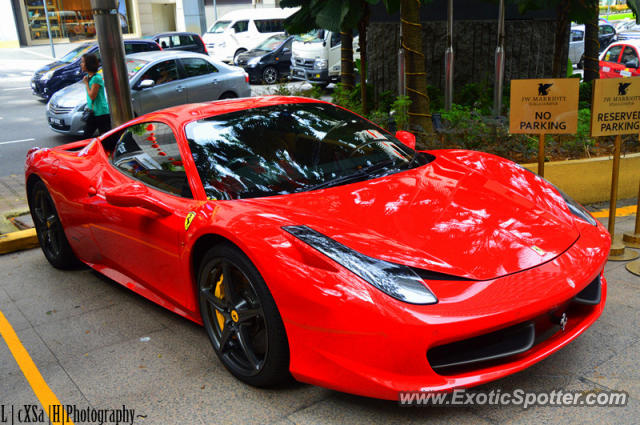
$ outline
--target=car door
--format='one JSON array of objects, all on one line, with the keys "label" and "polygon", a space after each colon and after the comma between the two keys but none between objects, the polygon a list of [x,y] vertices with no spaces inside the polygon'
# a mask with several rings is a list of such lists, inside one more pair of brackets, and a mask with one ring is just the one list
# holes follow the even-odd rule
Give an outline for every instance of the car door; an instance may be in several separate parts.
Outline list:
[{"label": "car door", "polygon": [[178,146],[175,131],[166,122],[150,121],[129,126],[122,133],[113,150],[108,167],[104,167],[95,182],[94,210],[98,211],[91,224],[92,233],[100,248],[106,266],[132,279],[131,285],[141,285],[156,294],[163,294],[177,303],[184,304],[185,300],[184,290],[189,274],[181,260],[183,243],[185,236],[185,220],[190,211],[196,210],[200,202],[194,200],[183,162],[183,155]]},{"label": "car door", "polygon": [[606,24],[599,25],[599,37],[600,51],[604,50],[604,48],[613,42],[616,34],[614,27],[610,25]]},{"label": "car door", "polygon": [[[146,113],[168,107],[187,103],[187,92],[184,81],[178,70],[178,62],[174,59],[162,61],[150,67],[138,81],[138,83],[134,86],[136,107],[134,109],[139,110],[143,113]],[[145,80],[152,80],[154,85],[147,88],[140,88],[140,83]]]},{"label": "car door", "polygon": [[336,32],[331,32],[330,35],[329,45],[328,64],[329,76],[339,76],[341,68],[341,40],[340,33]]},{"label": "car door", "polygon": [[572,29],[570,35],[569,54],[569,58],[573,64],[578,64],[584,52],[584,31],[579,29]]},{"label": "car door", "polygon": [[602,57],[602,59],[600,62],[600,78],[615,78],[620,76],[619,73],[624,67],[619,64],[619,60],[621,56],[623,45],[616,45],[609,48]]},{"label": "car door", "polygon": [[635,47],[629,45],[625,45],[625,46],[620,59],[620,64],[623,68],[619,72],[621,77],[627,77],[636,76],[640,75],[640,72],[638,71],[639,65],[639,60],[637,51]]},{"label": "car door", "polygon": [[[235,48],[237,49],[241,48],[248,49],[246,46],[249,35],[249,20],[238,20],[231,26],[232,34],[231,38],[235,41]],[[235,49],[231,54],[235,54]]]},{"label": "car door", "polygon": [[187,90],[187,100],[189,103],[209,101],[219,99],[223,89],[220,72],[215,66],[204,58],[181,58],[180,63],[182,67],[182,72],[184,76],[184,83]]},{"label": "car door", "polygon": [[292,46],[293,38],[289,38],[280,48],[275,57],[277,63],[278,71],[280,75],[285,75],[289,74],[291,63],[291,50]]}]

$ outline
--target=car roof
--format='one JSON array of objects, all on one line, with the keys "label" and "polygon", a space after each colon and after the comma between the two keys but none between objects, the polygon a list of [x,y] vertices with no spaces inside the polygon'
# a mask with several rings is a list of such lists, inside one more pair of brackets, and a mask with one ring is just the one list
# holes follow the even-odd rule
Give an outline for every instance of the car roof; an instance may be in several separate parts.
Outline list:
[{"label": "car roof", "polygon": [[205,54],[187,51],[177,50],[159,50],[157,51],[153,51],[134,53],[127,55],[127,58],[142,59],[148,61],[154,61],[158,59],[181,58],[200,58],[213,59]]},{"label": "car roof", "polygon": [[199,37],[199,34],[198,34],[192,32],[178,31],[175,31],[171,32],[165,32],[156,34],[150,37],[153,39],[157,39],[156,38],[169,36],[178,35],[189,35]]},{"label": "car roof", "polygon": [[209,117],[238,111],[283,104],[292,104],[311,103],[328,104],[328,102],[316,99],[302,97],[286,96],[256,96],[254,97],[220,100],[209,102],[189,104],[171,107],[160,111],[148,114],[151,120],[154,115],[170,116],[179,120],[179,125],[183,125],[189,122],[196,121]]},{"label": "car roof", "polygon": [[625,39],[610,44],[607,48],[607,49],[614,46],[619,45],[628,45],[638,48],[636,49],[640,49],[640,39]]},{"label": "car roof", "polygon": [[225,14],[216,21],[220,21],[252,19],[269,19],[286,18],[296,12],[300,8],[289,8],[283,9],[274,7],[274,8],[265,7],[263,8],[259,8],[239,9],[231,11]]}]

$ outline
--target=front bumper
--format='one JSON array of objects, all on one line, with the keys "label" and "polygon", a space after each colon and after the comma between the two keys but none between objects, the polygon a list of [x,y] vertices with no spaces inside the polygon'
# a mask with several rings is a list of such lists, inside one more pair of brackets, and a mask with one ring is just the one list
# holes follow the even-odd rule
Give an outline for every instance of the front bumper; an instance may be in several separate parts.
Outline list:
[{"label": "front bumper", "polygon": [[292,65],[290,69],[290,77],[291,79],[307,81],[313,83],[329,83],[330,81],[327,69],[321,70],[316,70]]},{"label": "front bumper", "polygon": [[[293,239],[288,240],[298,253],[290,256],[292,264],[287,267],[289,277],[285,279],[280,272],[258,267],[269,285],[283,317],[290,348],[290,371],[297,380],[345,392],[396,401],[401,391],[447,391],[479,385],[520,371],[540,361],[571,342],[594,322],[603,312],[606,296],[606,279],[601,278],[601,299],[597,305],[570,306],[571,300],[603,272],[611,240],[602,226],[583,225],[579,240],[560,256],[538,267],[489,281],[428,281],[429,286],[440,300],[437,304],[425,306],[405,304],[389,297],[337,265],[335,273],[317,261],[313,267],[306,258],[319,258],[313,249]],[[495,361],[477,363],[466,369],[455,373],[436,372],[430,364],[426,354],[433,348],[488,334],[521,324],[540,320],[558,312],[566,312],[568,320],[563,331],[558,326],[527,350]]]},{"label": "front bumper", "polygon": [[32,90],[32,94],[42,99],[48,99],[50,96],[49,90],[46,84],[41,81],[42,80],[36,79],[32,79],[30,85]]},{"label": "front bumper", "polygon": [[55,113],[51,111],[49,107],[47,107],[46,114],[48,126],[55,132],[74,136],[84,136],[84,131],[85,123],[82,119],[82,112],[73,110],[65,113]]}]

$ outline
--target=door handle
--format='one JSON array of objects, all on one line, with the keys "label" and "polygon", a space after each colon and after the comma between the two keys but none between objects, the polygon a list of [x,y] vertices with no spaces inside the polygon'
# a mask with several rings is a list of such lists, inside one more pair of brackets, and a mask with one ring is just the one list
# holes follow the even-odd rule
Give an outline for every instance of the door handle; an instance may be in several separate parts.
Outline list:
[{"label": "door handle", "polygon": [[182,92],[184,89],[184,87],[182,86],[178,86],[176,89],[177,92]]},{"label": "door handle", "polygon": [[218,84],[218,80],[215,79],[211,81],[211,84],[216,85]]}]

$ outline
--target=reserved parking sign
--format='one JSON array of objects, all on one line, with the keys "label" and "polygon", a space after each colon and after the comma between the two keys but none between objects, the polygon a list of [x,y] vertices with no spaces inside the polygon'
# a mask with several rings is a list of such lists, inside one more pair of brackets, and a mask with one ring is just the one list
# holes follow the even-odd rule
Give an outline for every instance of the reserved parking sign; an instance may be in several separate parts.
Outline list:
[{"label": "reserved parking sign", "polygon": [[565,79],[535,79],[511,80],[510,121],[509,129],[510,133],[538,134],[572,134],[577,132],[579,80],[575,77]]},{"label": "reserved parking sign", "polygon": [[591,127],[591,133],[592,137],[613,135],[636,134],[640,133],[640,76],[630,78],[622,78],[600,79],[594,81]]}]

